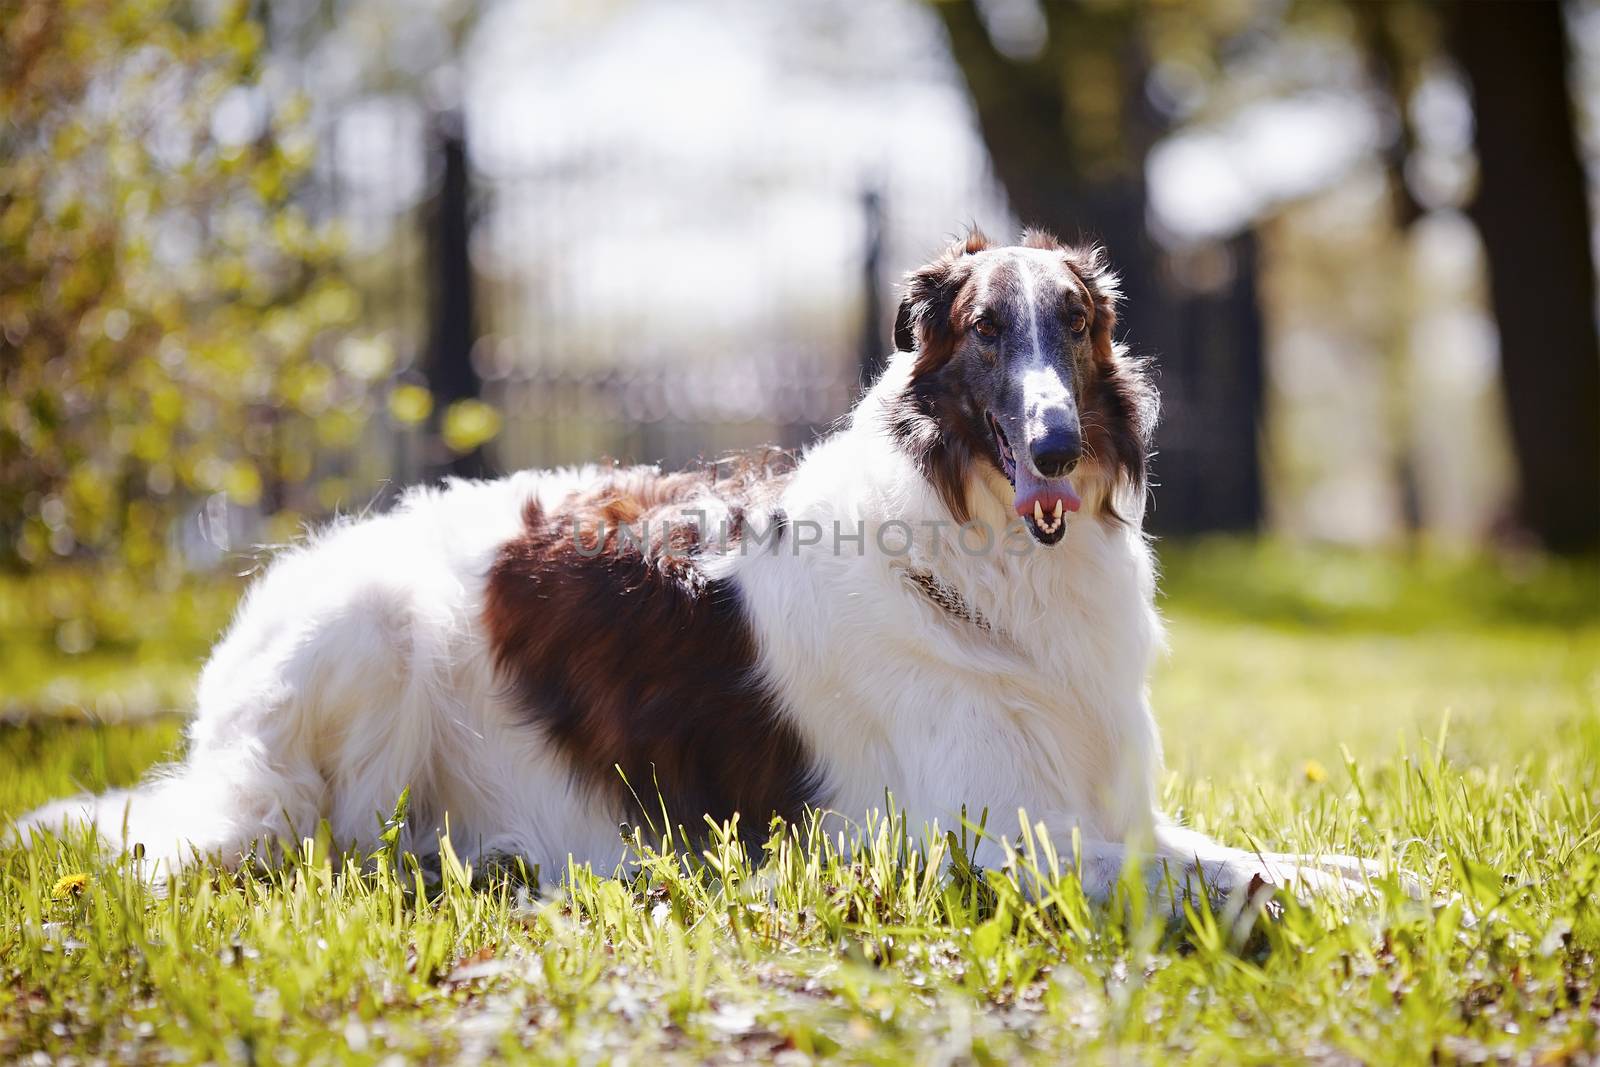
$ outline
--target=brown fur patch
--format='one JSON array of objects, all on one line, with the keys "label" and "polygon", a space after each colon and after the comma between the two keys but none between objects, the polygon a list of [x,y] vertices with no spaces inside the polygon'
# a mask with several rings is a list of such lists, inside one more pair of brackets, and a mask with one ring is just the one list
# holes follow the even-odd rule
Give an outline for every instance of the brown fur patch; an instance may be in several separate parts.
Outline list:
[{"label": "brown fur patch", "polygon": [[914,375],[921,377],[934,372],[950,358],[959,335],[955,325],[956,301],[971,276],[971,264],[965,258],[989,248],[989,239],[980,231],[973,228],[965,238],[952,244],[936,259],[908,275],[905,284],[906,292],[897,316],[895,335],[898,350],[919,352]]},{"label": "brown fur patch", "polygon": [[966,479],[972,463],[987,447],[967,420],[954,417],[956,399],[935,375],[952,357],[960,332],[957,322],[963,311],[957,304],[971,274],[970,256],[989,247],[989,239],[975,227],[964,239],[954,242],[938,258],[908,275],[895,329],[897,349],[918,352],[911,385],[898,399],[890,415],[892,432],[917,464],[924,477],[933,485],[955,520],[963,524],[971,518],[966,496]]},{"label": "brown fur patch", "polygon": [[975,430],[970,420],[957,416],[957,400],[942,380],[932,375],[917,375],[904,392],[893,401],[889,413],[889,429],[899,444],[913,459],[922,475],[935,489],[955,521],[964,524],[971,518],[966,492],[966,481],[973,464],[990,446]]},{"label": "brown fur patch", "polygon": [[[757,673],[755,639],[731,582],[708,579],[701,571],[702,532],[691,513],[710,496],[727,504],[732,514],[730,538],[742,536],[745,509],[769,506],[780,483],[764,461],[721,477],[697,473],[664,474],[649,468],[625,469],[547,513],[530,501],[523,535],[503,546],[489,577],[484,617],[496,663],[513,688],[528,722],[541,728],[571,763],[578,780],[609,798],[628,818],[657,820],[663,802],[673,822],[698,831],[704,814],[722,821],[740,812],[742,832],[760,838],[774,813],[794,820],[817,795],[817,777],[811,758]],[[624,536],[621,524],[647,528],[648,538]]]}]

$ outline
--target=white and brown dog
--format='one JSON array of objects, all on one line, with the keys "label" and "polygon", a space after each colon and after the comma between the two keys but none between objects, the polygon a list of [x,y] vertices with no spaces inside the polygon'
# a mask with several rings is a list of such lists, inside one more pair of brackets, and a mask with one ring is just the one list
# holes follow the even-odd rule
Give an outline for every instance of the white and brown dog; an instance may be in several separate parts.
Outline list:
[{"label": "white and brown dog", "polygon": [[909,277],[896,331],[898,353],[841,427],[782,471],[763,461],[689,474],[593,466],[413,490],[391,514],[338,524],[276,560],[250,591],[203,672],[185,760],[134,790],[60,801],[26,818],[24,830],[86,819],[170,865],[202,852],[235,861],[256,841],[308,833],[326,818],[336,839],[371,846],[400,792],[410,786],[413,848],[449,821],[453,846],[464,855],[513,854],[560,872],[570,858],[610,872],[624,856],[617,825],[662,808],[689,828],[739,813],[747,831],[815,807],[858,819],[890,795],[914,822],[955,826],[963,812],[1028,813],[1066,850],[1076,832],[1087,891],[1104,897],[1136,854],[1152,871],[1200,872],[1220,890],[1266,881],[1316,886],[1360,882],[1370,866],[1350,858],[1266,856],[1225,847],[1167,822],[1153,808],[1162,754],[1145,689],[1160,634],[1151,554],[1142,531],[1147,444],[1157,402],[1143,371],[1113,340],[1117,286],[1101,255],[1030,231],[1016,247],[992,247],[976,233]]}]

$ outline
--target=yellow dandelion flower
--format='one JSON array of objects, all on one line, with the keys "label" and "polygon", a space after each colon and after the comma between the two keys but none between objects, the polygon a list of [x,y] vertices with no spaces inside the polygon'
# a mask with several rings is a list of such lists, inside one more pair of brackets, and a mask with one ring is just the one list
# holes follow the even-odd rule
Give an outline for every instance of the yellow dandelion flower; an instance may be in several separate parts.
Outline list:
[{"label": "yellow dandelion flower", "polygon": [[79,896],[87,886],[89,879],[88,874],[77,872],[62,877],[54,883],[51,893],[52,899],[59,900]]}]

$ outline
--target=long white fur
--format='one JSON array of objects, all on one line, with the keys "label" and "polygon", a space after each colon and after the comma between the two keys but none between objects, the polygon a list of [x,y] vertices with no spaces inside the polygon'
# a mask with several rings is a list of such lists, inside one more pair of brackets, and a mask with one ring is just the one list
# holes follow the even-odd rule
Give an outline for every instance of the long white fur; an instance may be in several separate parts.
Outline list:
[{"label": "long white fur", "polygon": [[[1114,487],[1080,474],[1083,505],[1058,545],[1022,553],[965,551],[950,524],[936,541],[923,523],[952,523],[943,501],[887,433],[886,404],[905,386],[913,356],[901,353],[840,431],[808,451],[781,498],[792,524],[818,523],[829,534],[803,550],[728,552],[705,565],[736,582],[758,640],[761,670],[818,761],[828,808],[854,820],[883,805],[887,790],[914,821],[955,828],[961,812],[990,811],[991,828],[1014,829],[1018,809],[1046,825],[1062,849],[1078,834],[1086,887],[1095,896],[1109,893],[1132,853],[1154,856],[1226,889],[1263,877],[1278,882],[1364,877],[1368,866],[1336,858],[1308,872],[1297,857],[1262,857],[1230,849],[1167,824],[1154,810],[1161,749],[1146,695],[1146,677],[1163,637],[1139,494],[1122,490],[1122,524],[1099,518],[1099,500]],[[577,784],[565,761],[512,704],[493,669],[481,618],[487,573],[500,546],[521,533],[524,504],[535,496],[547,510],[608,471],[593,466],[413,490],[391,514],[340,523],[277,559],[250,591],[203,672],[185,760],[137,789],[56,802],[23,819],[23,832],[88,819],[113,842],[143,842],[152,872],[207,854],[235,861],[256,839],[307,836],[324,817],[338,840],[371,845],[403,787],[413,791],[411,848],[425,852],[448,821],[453,846],[462,854],[513,853],[557,872],[571,859],[610,871],[624,858],[614,812]],[[906,567],[934,572],[993,625],[989,633],[938,609],[902,577]],[[974,518],[1001,531],[1011,519],[1009,485],[985,466],[968,487]],[[897,520],[919,533],[908,557],[883,552],[873,531]],[[864,539],[835,544],[833,522]]]}]

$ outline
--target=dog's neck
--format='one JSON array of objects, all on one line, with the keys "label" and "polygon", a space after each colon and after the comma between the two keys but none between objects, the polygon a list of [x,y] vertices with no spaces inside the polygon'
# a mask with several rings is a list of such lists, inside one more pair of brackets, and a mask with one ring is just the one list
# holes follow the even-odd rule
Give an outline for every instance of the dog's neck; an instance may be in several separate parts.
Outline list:
[{"label": "dog's neck", "polygon": [[[1005,677],[1009,700],[1037,735],[1041,752],[1097,751],[1104,766],[1069,768],[1070,774],[1103,781],[1097,786],[1118,799],[1105,817],[1126,826],[1148,817],[1160,748],[1142,698],[1151,657],[1161,641],[1160,622],[1153,609],[1154,569],[1135,507],[1124,508],[1121,522],[1100,510],[1101,488],[1085,478],[1082,511],[1068,517],[1065,537],[1046,547],[1015,527],[1014,492],[1002,474],[985,459],[975,459],[968,471],[965,500],[972,519],[1023,539],[1024,551],[1012,554],[998,544],[983,552],[964,551],[954,515],[893,430],[894,406],[909,382],[909,359],[902,353],[857,407],[842,432],[809,456],[796,480],[800,499],[828,502],[815,513],[829,518],[846,515],[872,526],[944,524],[936,550],[921,540],[911,554],[874,553],[871,532],[859,566],[886,568],[885,577],[938,614],[943,632],[918,631],[937,653],[916,658],[917,671],[950,671],[955,678]],[[851,574],[852,589],[874,588]]]}]

